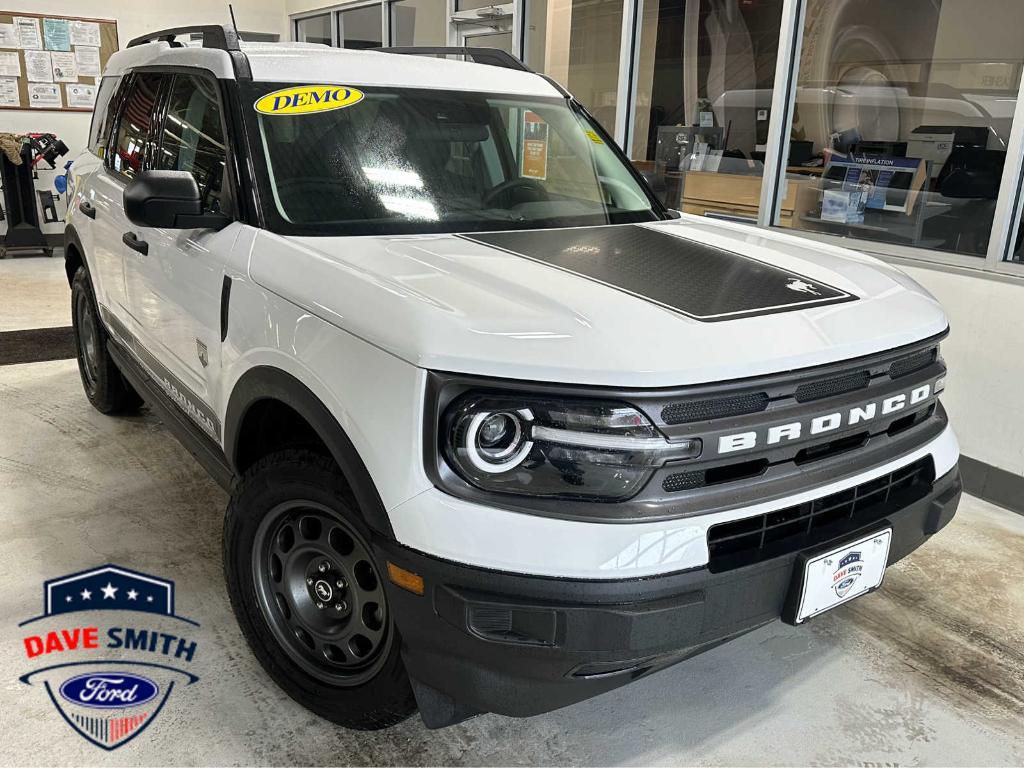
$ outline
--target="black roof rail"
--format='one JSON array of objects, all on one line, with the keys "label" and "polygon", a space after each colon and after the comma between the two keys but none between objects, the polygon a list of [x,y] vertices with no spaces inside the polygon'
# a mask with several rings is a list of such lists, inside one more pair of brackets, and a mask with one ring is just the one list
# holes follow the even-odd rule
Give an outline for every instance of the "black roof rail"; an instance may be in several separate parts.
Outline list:
[{"label": "black roof rail", "polygon": [[173,47],[182,47],[183,43],[175,39],[181,36],[197,34],[201,34],[203,39],[203,47],[228,51],[240,51],[239,38],[233,27],[225,25],[198,25],[161,30],[137,37],[129,41],[128,48],[152,42],[168,42]]},{"label": "black roof rail", "polygon": [[534,73],[521,60],[509,53],[500,49],[476,47],[428,47],[412,46],[410,47],[383,47],[375,50],[390,53],[427,56],[462,56],[471,62],[501,67],[521,71]]}]

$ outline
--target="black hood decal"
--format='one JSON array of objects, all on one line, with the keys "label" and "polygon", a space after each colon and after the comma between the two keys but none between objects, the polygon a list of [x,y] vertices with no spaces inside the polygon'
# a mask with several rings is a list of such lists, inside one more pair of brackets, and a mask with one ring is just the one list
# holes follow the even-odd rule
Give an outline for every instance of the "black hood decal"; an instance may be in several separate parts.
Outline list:
[{"label": "black hood decal", "polygon": [[460,237],[578,275],[644,299],[697,320],[711,322],[790,311],[857,300],[856,296],[807,277],[737,253],[636,225],[613,225],[598,227],[476,233]]}]

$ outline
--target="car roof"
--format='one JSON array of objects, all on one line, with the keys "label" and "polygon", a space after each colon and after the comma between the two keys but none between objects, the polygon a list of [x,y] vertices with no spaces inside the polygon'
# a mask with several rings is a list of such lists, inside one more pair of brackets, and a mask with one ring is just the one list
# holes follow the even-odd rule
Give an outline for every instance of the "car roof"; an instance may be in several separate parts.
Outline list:
[{"label": "car roof", "polygon": [[[557,88],[538,74],[498,66],[424,56],[413,56],[382,51],[344,49],[309,43],[241,43],[241,49],[248,61],[254,81],[289,83],[335,83],[353,85],[455,90],[526,96],[557,97],[561,95]],[[132,46],[111,56],[104,74],[115,76],[143,66],[194,67],[207,70],[220,79],[234,79],[236,75],[230,54],[221,49],[187,46],[173,46],[164,40]]]}]

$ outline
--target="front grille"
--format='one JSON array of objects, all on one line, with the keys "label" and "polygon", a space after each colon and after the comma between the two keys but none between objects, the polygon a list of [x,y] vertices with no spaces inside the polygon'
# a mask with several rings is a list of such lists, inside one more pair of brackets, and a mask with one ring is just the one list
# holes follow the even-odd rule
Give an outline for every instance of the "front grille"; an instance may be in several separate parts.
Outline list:
[{"label": "front grille", "polygon": [[763,474],[767,469],[769,464],[766,459],[754,459],[715,467],[704,470],[695,470],[679,473],[675,473],[666,477],[662,485],[664,491],[669,493],[756,477]]},{"label": "front grille", "polygon": [[870,381],[870,373],[866,370],[841,376],[808,383],[798,386],[795,392],[795,398],[799,403],[807,402],[848,393],[867,387]]},{"label": "front grille", "polygon": [[805,503],[753,517],[712,526],[708,531],[709,567],[710,572],[720,572],[791,553],[822,542],[880,520],[892,512],[925,495],[934,481],[934,462],[928,456],[893,472],[849,489]]},{"label": "front grille", "polygon": [[889,368],[889,376],[894,379],[907,375],[930,365],[936,360],[938,352],[938,347],[933,348],[909,355],[893,362]]},{"label": "front grille", "polygon": [[768,393],[760,392],[725,397],[672,403],[663,408],[661,415],[665,424],[672,425],[751,414],[766,410],[769,403]]}]

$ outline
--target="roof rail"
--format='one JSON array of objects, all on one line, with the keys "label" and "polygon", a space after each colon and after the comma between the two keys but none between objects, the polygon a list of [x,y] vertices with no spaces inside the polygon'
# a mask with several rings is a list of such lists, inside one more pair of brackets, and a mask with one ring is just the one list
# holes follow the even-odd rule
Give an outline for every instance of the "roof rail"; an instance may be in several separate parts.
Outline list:
[{"label": "roof rail", "polygon": [[156,31],[130,40],[127,47],[132,47],[152,42],[166,41],[173,47],[182,47],[183,43],[175,39],[180,36],[195,34],[201,34],[203,38],[203,47],[228,51],[240,51],[239,38],[233,27],[225,25],[197,25]]},{"label": "roof rail", "polygon": [[500,49],[476,47],[426,47],[413,46],[409,47],[383,47],[376,50],[384,52],[400,54],[430,56],[444,56],[455,55],[462,56],[471,62],[495,66],[521,71],[532,72],[521,60],[509,53]]}]

